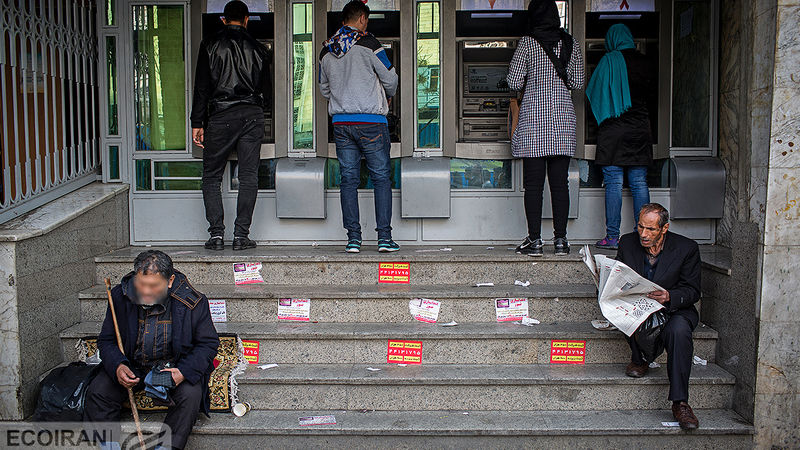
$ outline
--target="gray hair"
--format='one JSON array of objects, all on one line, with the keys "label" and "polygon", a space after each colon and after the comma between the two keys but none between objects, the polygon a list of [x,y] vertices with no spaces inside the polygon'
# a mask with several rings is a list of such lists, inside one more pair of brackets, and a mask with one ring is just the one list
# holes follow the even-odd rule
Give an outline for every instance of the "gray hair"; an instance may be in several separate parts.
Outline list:
[{"label": "gray hair", "polygon": [[669,221],[669,212],[665,207],[658,203],[649,203],[644,205],[643,205],[640,211],[640,218],[642,214],[651,213],[656,212],[659,216],[658,223],[659,227],[663,228]]},{"label": "gray hair", "polygon": [[149,275],[147,274],[159,274],[168,280],[173,276],[174,272],[173,262],[169,256],[163,252],[158,250],[147,250],[139,254],[134,261],[134,272],[137,274]]}]

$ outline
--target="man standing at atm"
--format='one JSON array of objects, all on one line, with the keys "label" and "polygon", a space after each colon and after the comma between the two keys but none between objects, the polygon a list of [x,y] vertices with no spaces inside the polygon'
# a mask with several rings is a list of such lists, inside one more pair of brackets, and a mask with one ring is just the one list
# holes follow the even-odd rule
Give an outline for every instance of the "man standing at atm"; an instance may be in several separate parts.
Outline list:
[{"label": "man standing at atm", "polygon": [[361,161],[363,155],[373,184],[379,252],[391,252],[399,250],[399,245],[392,240],[391,232],[392,200],[390,173],[390,138],[386,115],[389,111],[388,102],[397,89],[398,79],[395,69],[378,40],[366,31],[370,9],[362,1],[354,0],[346,4],[342,11],[342,26],[331,38],[324,42],[320,57],[319,84],[322,95],[329,100],[328,111],[332,117],[337,155],[340,166],[341,180],[340,195],[344,227],[347,231],[348,242],[345,251],[358,254],[362,241],[359,217],[358,192]]},{"label": "man standing at atm", "polygon": [[270,100],[271,88],[269,67],[271,60],[268,50],[246,32],[249,13],[247,5],[241,1],[235,0],[227,3],[224,9],[224,28],[210,38],[201,42],[197,61],[191,119],[193,143],[203,149],[203,165],[202,190],[210,237],[204,248],[215,250],[224,250],[224,212],[220,189],[223,174],[231,151],[237,151],[239,185],[233,243],[233,250],[242,250],[256,247],[256,242],[248,238],[257,195],[261,144],[264,133],[264,107]]}]

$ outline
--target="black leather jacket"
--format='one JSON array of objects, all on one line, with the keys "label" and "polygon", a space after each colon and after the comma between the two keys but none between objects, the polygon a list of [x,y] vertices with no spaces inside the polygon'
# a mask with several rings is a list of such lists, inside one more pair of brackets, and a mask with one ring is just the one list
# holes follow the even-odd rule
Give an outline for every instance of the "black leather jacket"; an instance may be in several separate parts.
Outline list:
[{"label": "black leather jacket", "polygon": [[191,128],[204,128],[210,116],[237,105],[253,105],[263,107],[271,101],[271,93],[270,70],[271,56],[266,48],[248,34],[244,27],[236,25],[229,25],[212,37],[201,42],[196,68],[191,119]]}]

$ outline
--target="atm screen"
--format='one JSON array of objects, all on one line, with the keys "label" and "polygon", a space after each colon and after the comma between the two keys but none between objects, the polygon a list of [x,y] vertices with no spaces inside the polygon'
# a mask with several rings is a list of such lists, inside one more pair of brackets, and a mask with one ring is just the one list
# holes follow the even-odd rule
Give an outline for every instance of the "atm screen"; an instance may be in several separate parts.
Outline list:
[{"label": "atm screen", "polygon": [[484,93],[505,93],[510,91],[506,80],[508,69],[507,65],[478,66],[474,65],[467,66],[468,74],[468,92],[477,94]]}]

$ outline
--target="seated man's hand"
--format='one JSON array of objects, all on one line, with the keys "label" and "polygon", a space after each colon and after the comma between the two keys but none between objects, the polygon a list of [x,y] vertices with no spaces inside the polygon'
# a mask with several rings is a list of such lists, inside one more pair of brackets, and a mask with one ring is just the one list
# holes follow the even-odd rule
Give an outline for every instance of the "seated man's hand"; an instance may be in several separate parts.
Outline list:
[{"label": "seated man's hand", "polygon": [[654,291],[647,294],[648,297],[657,301],[662,305],[670,301],[669,292],[667,291]]},{"label": "seated man's hand", "polygon": [[162,370],[171,372],[172,378],[176,387],[177,386],[185,379],[183,375],[178,368],[166,368]]},{"label": "seated man's hand", "polygon": [[117,381],[123,386],[127,388],[131,388],[138,384],[140,380],[126,364],[120,364],[116,370]]}]

